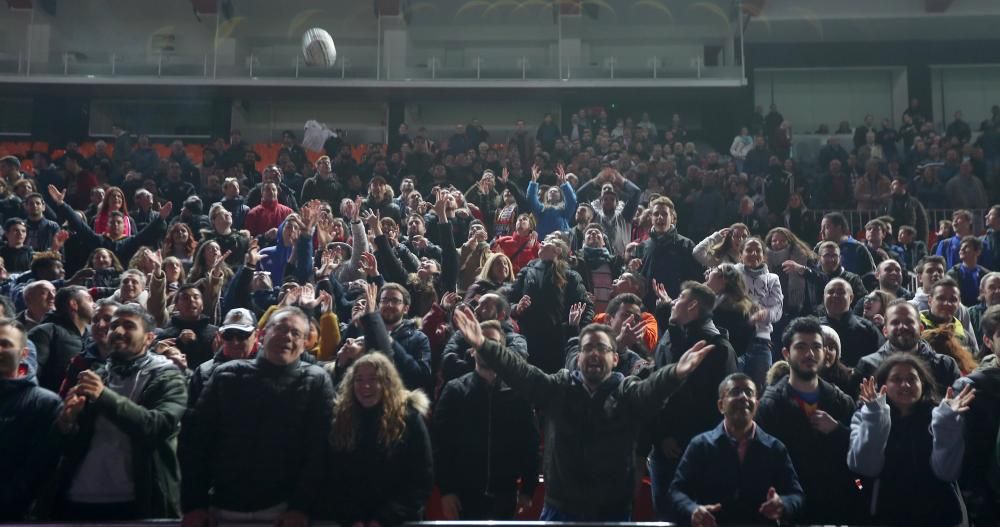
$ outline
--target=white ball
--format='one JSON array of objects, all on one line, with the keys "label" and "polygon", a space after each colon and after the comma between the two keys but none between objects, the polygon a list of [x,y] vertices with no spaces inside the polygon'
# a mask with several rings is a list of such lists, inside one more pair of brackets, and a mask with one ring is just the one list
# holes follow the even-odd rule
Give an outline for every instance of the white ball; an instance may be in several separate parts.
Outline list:
[{"label": "white ball", "polygon": [[333,66],[336,60],[337,53],[333,39],[326,30],[319,28],[313,28],[308,30],[303,34],[302,47],[305,63],[310,66],[329,67]]}]

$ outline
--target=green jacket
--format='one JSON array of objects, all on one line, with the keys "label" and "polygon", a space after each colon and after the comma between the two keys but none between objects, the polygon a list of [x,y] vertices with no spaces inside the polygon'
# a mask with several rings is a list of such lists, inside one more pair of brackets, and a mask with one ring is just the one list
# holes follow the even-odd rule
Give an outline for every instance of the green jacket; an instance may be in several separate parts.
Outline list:
[{"label": "green jacket", "polygon": [[631,509],[636,477],[636,447],[642,422],[657,411],[681,383],[674,373],[675,364],[658,370],[645,380],[613,372],[593,394],[588,391],[579,372],[570,372],[564,369],[554,374],[546,374],[536,367],[529,364],[518,354],[510,351],[491,341],[485,341],[478,355],[517,393],[531,401],[546,418],[544,464],[546,488],[545,504],[584,520],[598,520],[622,516]]},{"label": "green jacket", "polygon": [[136,505],[142,519],[179,517],[179,467],[176,450],[180,421],[187,407],[187,388],[184,374],[165,357],[148,352],[127,364],[118,363],[112,358],[108,364],[95,371],[107,382],[111,376],[134,376],[138,390],[133,400],[108,388],[104,389],[100,397],[87,405],[79,417],[77,429],[64,438],[64,458],[57,475],[56,515],[90,447],[97,417],[103,415],[131,438],[133,475]]}]

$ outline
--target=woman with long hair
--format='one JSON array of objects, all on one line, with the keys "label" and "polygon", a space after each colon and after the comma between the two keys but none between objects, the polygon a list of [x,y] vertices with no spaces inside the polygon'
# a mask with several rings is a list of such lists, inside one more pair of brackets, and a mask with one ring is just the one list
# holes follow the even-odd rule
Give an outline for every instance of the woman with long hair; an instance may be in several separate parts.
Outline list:
[{"label": "woman with long hair", "polygon": [[972,354],[963,344],[961,340],[955,334],[954,329],[954,325],[942,325],[935,328],[925,330],[921,333],[921,337],[936,353],[952,357],[956,362],[963,376],[968,375],[979,366]]},{"label": "woman with long hair", "polygon": [[110,212],[119,212],[123,214],[125,219],[124,236],[131,236],[137,232],[136,226],[128,213],[127,207],[127,203],[124,192],[118,187],[113,186],[107,189],[101,202],[98,206],[96,215],[93,222],[93,228],[94,232],[100,235],[108,232],[108,223]]},{"label": "woman with long hair", "polygon": [[514,307],[513,316],[519,320],[521,332],[528,344],[529,361],[548,373],[554,373],[564,366],[564,346],[563,323],[568,319],[571,307],[582,302],[585,307],[579,326],[584,327],[592,321],[595,315],[593,304],[588,295],[580,275],[569,267],[570,248],[568,244],[555,236],[551,236],[542,242],[538,258],[520,271],[514,283],[508,290],[508,299]]},{"label": "woman with long hair", "polygon": [[93,287],[105,287],[118,289],[121,275],[124,269],[116,255],[111,251],[105,248],[98,248],[93,251],[88,259],[88,266],[96,272],[93,281]]},{"label": "woman with long hair", "polygon": [[162,249],[163,256],[173,256],[179,259],[184,263],[188,265],[192,265],[193,259],[198,248],[198,243],[189,226],[183,222],[177,222],[170,226],[164,238]]},{"label": "woman with long hair", "polygon": [[422,519],[424,505],[433,489],[433,459],[429,434],[423,418],[429,409],[429,399],[421,390],[406,390],[396,369],[384,353],[368,353],[357,358],[340,383],[336,399],[331,437],[332,449],[330,472],[333,476],[333,517],[344,527],[390,527]]},{"label": "woman with long hair", "polygon": [[540,246],[538,239],[538,234],[535,229],[535,221],[531,214],[522,213],[517,215],[514,232],[510,235],[497,237],[493,243],[492,248],[495,252],[502,252],[511,260],[514,273],[518,272],[526,265],[537,257]]},{"label": "woman with long hair", "polygon": [[741,273],[749,296],[758,308],[750,316],[750,322],[755,325],[755,336],[748,345],[745,353],[738,357],[738,364],[740,370],[753,378],[755,383],[764,387],[766,374],[772,362],[771,336],[774,324],[780,321],[782,316],[783,295],[779,277],[767,269],[764,252],[764,243],[759,237],[751,237],[744,242],[741,253],[741,262],[734,267]]},{"label": "woman with long hair", "polygon": [[541,169],[536,166],[532,167],[531,181],[528,185],[526,194],[532,211],[537,221],[537,228],[538,238],[542,239],[552,232],[569,230],[574,217],[577,206],[577,198],[572,186],[567,180],[569,175],[560,164],[556,169],[556,175],[559,186],[550,187],[545,191],[544,202],[539,199],[539,185],[538,180],[541,175]]},{"label": "woman with long hair", "polygon": [[862,316],[870,321],[881,331],[885,324],[885,318],[886,310],[890,302],[895,299],[894,295],[880,290],[875,290],[866,295],[861,302],[862,312]]},{"label": "woman with long hair", "polygon": [[790,319],[800,316],[812,314],[813,306],[819,303],[816,299],[809,298],[809,288],[803,276],[794,270],[789,261],[802,266],[812,267],[818,259],[816,253],[804,242],[787,228],[781,227],[775,227],[768,232],[765,238],[767,263],[768,269],[778,275],[784,297],[783,310],[786,318]]},{"label": "woman with long hair", "polygon": [[515,274],[511,260],[504,253],[490,253],[487,257],[476,280],[468,289],[466,293],[466,299],[472,298],[478,295],[494,292],[512,283],[515,277]]},{"label": "woman with long hair", "polygon": [[745,353],[756,334],[755,325],[750,322],[750,318],[755,309],[754,302],[748,294],[742,274],[731,264],[725,263],[709,270],[705,284],[716,293],[716,303],[712,316],[714,323],[718,326],[727,330],[729,340],[738,356]]},{"label": "woman with long hair", "polygon": [[710,235],[697,244],[693,250],[694,258],[707,267],[716,266],[723,263],[739,263],[742,244],[750,235],[748,227],[742,223],[735,223]]},{"label": "woman with long hair", "polygon": [[938,401],[936,383],[925,362],[912,353],[895,353],[884,360],[873,376],[862,382],[859,396],[860,408],[852,418],[850,440],[847,462],[851,470],[873,480],[864,487],[872,488],[871,501],[872,524],[899,526],[951,526],[968,524],[968,515],[956,481],[961,473],[964,450],[963,415],[976,395],[970,384],[956,395],[949,386],[944,400]]}]

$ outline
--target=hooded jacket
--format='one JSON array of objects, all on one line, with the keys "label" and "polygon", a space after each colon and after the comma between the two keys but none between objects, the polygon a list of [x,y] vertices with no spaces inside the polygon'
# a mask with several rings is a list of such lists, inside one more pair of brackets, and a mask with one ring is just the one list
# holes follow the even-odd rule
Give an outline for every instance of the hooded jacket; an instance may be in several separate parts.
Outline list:
[{"label": "hooded jacket", "polygon": [[769,272],[766,264],[756,269],[750,269],[740,263],[733,266],[740,272],[744,279],[748,294],[758,308],[766,311],[768,315],[764,320],[756,324],[756,337],[770,341],[774,323],[780,322],[783,312],[783,298],[780,280],[776,274]]},{"label": "hooded jacket", "polygon": [[35,375],[31,372],[28,376],[14,379],[0,379],[0,441],[8,455],[0,456],[0,474],[3,474],[4,484],[0,486],[0,521],[11,522],[24,520],[45,478],[49,476],[59,460],[59,446],[52,432],[53,425],[62,408],[62,402],[58,395],[38,386]]},{"label": "hooded jacket", "polygon": [[[296,281],[301,284],[309,281],[314,271],[313,266],[313,237],[308,233],[300,234],[299,238],[290,246],[286,246],[284,238],[284,227],[286,222],[282,221],[277,230],[276,245],[262,249],[260,253],[262,258],[258,268],[271,272],[272,285],[279,286],[284,283],[286,272],[290,269],[294,274]],[[288,260],[294,250],[295,254],[295,264],[291,267]]]},{"label": "hooded jacket", "polygon": [[276,201],[264,202],[254,207],[247,213],[244,226],[252,236],[257,236],[263,234],[271,228],[277,228],[279,237],[281,235],[283,223],[288,216],[294,212],[292,209]]},{"label": "hooded jacket", "polygon": [[170,518],[178,516],[179,481],[180,476],[176,453],[176,438],[187,401],[186,379],[170,360],[160,355],[147,352],[138,357],[124,361],[112,358],[96,372],[108,386],[115,379],[133,384],[131,394],[120,394],[108,388],[103,389],[101,396],[86,407],[78,419],[78,430],[65,439],[64,461],[60,467],[58,497],[64,499],[90,449],[98,418],[107,419],[130,439],[132,478],[135,487],[135,503],[140,518]]}]

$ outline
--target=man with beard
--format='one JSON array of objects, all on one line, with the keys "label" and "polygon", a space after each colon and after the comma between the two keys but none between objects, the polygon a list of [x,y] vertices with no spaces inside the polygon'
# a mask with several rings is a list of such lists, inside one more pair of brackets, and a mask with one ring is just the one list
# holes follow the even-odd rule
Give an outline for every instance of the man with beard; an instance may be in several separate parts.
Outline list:
[{"label": "man with beard", "polygon": [[174,297],[175,307],[177,314],[171,317],[169,321],[160,334],[158,340],[167,342],[173,346],[177,347],[186,357],[188,368],[196,368],[204,362],[212,358],[214,341],[219,330],[203,312],[204,304],[201,291],[196,284],[183,284],[177,291]]},{"label": "man with beard", "polygon": [[286,527],[306,527],[324,483],[327,447],[332,419],[333,387],[329,374],[320,367],[300,360],[309,334],[308,317],[300,308],[290,306],[277,309],[264,325],[259,354],[252,360],[233,360],[217,368],[193,407],[185,414],[179,452],[184,475],[182,493],[183,525],[193,527],[206,527],[224,522],[268,521]]},{"label": "man with beard", "polygon": [[77,384],[80,372],[93,369],[105,364],[112,351],[110,339],[110,324],[114,313],[122,304],[110,298],[103,298],[94,303],[94,315],[91,322],[90,333],[90,339],[82,353],[73,357],[68,367],[58,393],[61,397],[65,398],[71,388]]},{"label": "man with beard", "polygon": [[88,327],[94,315],[92,298],[86,288],[79,286],[69,286],[59,289],[55,296],[54,311],[45,316],[41,324],[32,329],[28,334],[29,339],[37,349],[39,385],[52,391],[58,391],[72,358],[84,351],[84,346],[89,334]]},{"label": "man with beard", "polygon": [[[715,326],[712,317],[717,297],[710,288],[697,282],[686,282],[680,295],[669,307],[668,329],[656,349],[655,357],[658,368],[673,363],[688,346],[701,340],[714,346],[715,350],[677,392],[664,405],[655,418],[653,429],[653,449],[649,456],[648,461],[652,483],[654,504],[660,519],[675,521],[685,519],[686,515],[677,516],[671,505],[670,487],[682,453],[695,436],[713,429],[720,422],[716,409],[718,385],[728,376],[738,371],[736,354],[726,335]],[[626,327],[624,333],[628,333],[630,328]]]},{"label": "man with beard", "polygon": [[803,507],[804,495],[788,452],[783,443],[766,432],[754,422],[757,405],[757,390],[751,378],[743,373],[735,373],[725,378],[718,388],[719,397],[717,406],[724,419],[715,429],[696,436],[685,451],[671,486],[672,505],[683,518],[688,518],[692,527],[713,527],[718,524],[745,524],[780,523],[794,519]]},{"label": "man with beard", "polygon": [[64,521],[114,521],[174,517],[178,515],[179,474],[175,447],[180,421],[186,407],[187,395],[184,376],[168,358],[146,351],[154,339],[155,322],[142,307],[127,305],[118,308],[112,317],[110,342],[112,350],[107,364],[94,371],[88,370],[79,373],[77,385],[69,390],[62,413],[56,421],[59,429],[65,436],[64,462],[59,471],[55,516]]},{"label": "man with beard", "polygon": [[914,306],[904,300],[896,299],[887,306],[883,331],[888,340],[876,352],[862,357],[855,369],[850,385],[859,391],[861,381],[872,376],[885,359],[896,352],[912,353],[924,360],[927,364],[938,385],[939,396],[944,396],[945,389],[951,386],[961,375],[958,365],[952,357],[936,353],[920,336],[923,329],[920,314]]},{"label": "man with beard", "polygon": [[673,364],[659,370],[645,380],[624,376],[613,371],[618,361],[615,338],[609,326],[589,325],[581,330],[578,372],[564,370],[548,375],[496,342],[486,340],[471,309],[463,305],[456,310],[454,322],[484,365],[499,375],[513,390],[526,398],[547,416],[545,434],[544,471],[546,486],[545,504],[540,519],[544,521],[625,521],[629,519],[636,479],[636,450],[642,419],[658,408],[700,364],[715,347],[700,341]]},{"label": "man with beard", "polygon": [[854,401],[838,388],[819,377],[824,355],[824,339],[819,321],[811,317],[795,318],[785,331],[782,340],[782,353],[790,368],[789,375],[768,388],[760,401],[755,421],[786,445],[808,500],[800,521],[819,523],[858,523],[863,510],[862,495],[854,485],[854,476],[850,474],[844,462],[849,446],[850,430],[849,426],[854,410]]}]

